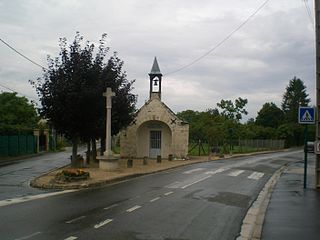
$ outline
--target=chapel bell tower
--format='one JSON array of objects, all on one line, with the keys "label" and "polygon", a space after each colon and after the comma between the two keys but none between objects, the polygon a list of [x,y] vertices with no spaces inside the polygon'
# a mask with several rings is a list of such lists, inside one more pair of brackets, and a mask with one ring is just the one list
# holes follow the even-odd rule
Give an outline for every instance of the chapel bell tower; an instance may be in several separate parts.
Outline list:
[{"label": "chapel bell tower", "polygon": [[150,99],[156,98],[161,99],[161,87],[162,75],[160,71],[159,65],[158,64],[157,59],[155,56],[151,71],[149,74],[150,82]]}]

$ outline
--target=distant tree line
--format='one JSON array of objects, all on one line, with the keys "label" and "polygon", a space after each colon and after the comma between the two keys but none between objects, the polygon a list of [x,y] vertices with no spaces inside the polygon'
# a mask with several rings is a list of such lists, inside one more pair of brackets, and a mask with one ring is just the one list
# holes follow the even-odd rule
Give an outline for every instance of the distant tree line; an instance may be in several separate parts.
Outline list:
[{"label": "distant tree line", "polygon": [[[190,123],[190,141],[198,142],[198,140],[205,141],[214,146],[220,146],[224,144],[231,144],[234,139],[281,139],[285,140],[286,147],[299,146],[303,144],[303,135],[304,127],[298,124],[298,110],[299,106],[307,106],[311,103],[306,91],[306,87],[301,79],[294,77],[289,83],[285,90],[280,108],[274,102],[266,102],[258,112],[256,119],[251,118],[245,123],[240,122],[243,116],[247,114],[245,107],[247,103],[247,99],[238,98],[234,102],[230,100],[222,100],[218,103],[216,108],[209,109],[203,112],[188,110],[178,113],[178,116],[186,121]],[[312,141],[315,133],[315,127],[311,125],[309,136]]]},{"label": "distant tree line", "polygon": [[2,92],[4,93],[0,93],[0,135],[19,135],[32,134],[35,127],[36,127],[39,120],[39,116],[37,114],[35,106],[31,103],[30,103],[26,97],[17,96],[17,93]]}]

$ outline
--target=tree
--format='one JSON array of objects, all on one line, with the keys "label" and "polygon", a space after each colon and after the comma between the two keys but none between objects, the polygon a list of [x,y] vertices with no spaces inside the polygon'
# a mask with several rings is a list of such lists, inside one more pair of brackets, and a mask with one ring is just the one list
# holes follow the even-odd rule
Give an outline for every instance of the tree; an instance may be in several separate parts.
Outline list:
[{"label": "tree", "polygon": [[34,128],[39,120],[36,110],[33,104],[30,104],[26,97],[20,97],[15,93],[4,92],[0,94],[0,126],[1,132],[10,132],[19,131],[19,129],[24,129],[28,128],[30,129]]},{"label": "tree", "polygon": [[237,121],[241,120],[242,118],[242,114],[247,115],[248,113],[244,107],[248,102],[248,100],[247,99],[243,99],[240,97],[237,99],[236,99],[234,103],[230,100],[221,100],[220,103],[217,103],[217,106],[222,109],[222,110],[221,114],[229,119],[233,119]]},{"label": "tree", "polygon": [[105,59],[109,49],[105,44],[106,34],[103,34],[100,43],[96,56],[94,58],[94,45],[87,42],[82,48],[83,37],[77,32],[73,43],[68,47],[66,38],[60,39],[60,52],[59,57],[53,59],[48,56],[48,70],[44,70],[43,77],[32,83],[36,88],[42,105],[40,110],[40,114],[48,119],[60,133],[64,133],[72,142],[73,147],[72,156],[72,165],[77,167],[77,147],[80,139],[88,141],[92,140],[95,145],[95,139],[101,136],[102,129],[105,123],[105,101],[103,94],[108,86],[118,94],[114,97],[113,114],[113,134],[118,131],[132,120],[135,107],[136,97],[131,93],[133,81],[127,81],[125,72],[122,72],[123,62],[118,58],[116,53],[105,63]]},{"label": "tree", "polygon": [[281,107],[285,115],[285,121],[288,123],[297,123],[298,121],[298,112],[299,106],[307,106],[310,102],[310,98],[308,98],[308,94],[306,92],[306,87],[301,79],[294,77],[293,79],[289,81],[289,84],[286,88],[286,90],[283,96],[283,99]]},{"label": "tree", "polygon": [[284,118],[284,114],[282,110],[276,106],[276,104],[272,102],[268,102],[264,104],[261,109],[258,113],[258,115],[256,119],[256,124],[260,126],[267,127],[276,128],[283,123]]}]

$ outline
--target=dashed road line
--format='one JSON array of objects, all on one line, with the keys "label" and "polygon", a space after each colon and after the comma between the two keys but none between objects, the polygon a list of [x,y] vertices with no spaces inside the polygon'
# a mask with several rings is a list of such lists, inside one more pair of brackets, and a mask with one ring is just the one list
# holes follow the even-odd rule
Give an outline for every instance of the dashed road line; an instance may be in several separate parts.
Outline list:
[{"label": "dashed road line", "polygon": [[108,210],[113,208],[119,206],[119,204],[113,204],[109,206],[104,208],[104,210]]},{"label": "dashed road line", "polygon": [[180,188],[184,189],[190,186],[205,180],[211,177],[211,175],[207,176],[203,178],[199,179],[198,180],[183,186]]},{"label": "dashed road line", "polygon": [[154,202],[162,198],[158,197],[157,197],[155,198],[150,200],[150,202]]},{"label": "dashed road line", "polygon": [[38,235],[42,233],[43,232],[35,232],[35,233],[19,238],[13,239],[16,240],[24,240],[29,239]]},{"label": "dashed road line", "polygon": [[113,219],[107,219],[95,225],[94,228],[97,229],[113,221]]},{"label": "dashed road line", "polygon": [[183,174],[189,174],[199,171],[201,171],[205,168],[195,168],[197,169],[193,169],[188,171],[183,172]]},{"label": "dashed road line", "polygon": [[228,176],[233,176],[234,177],[238,176],[244,172],[244,170],[237,170],[235,171],[234,171],[228,174]]},{"label": "dashed road line", "polygon": [[251,179],[258,180],[265,175],[263,174],[265,173],[257,172],[253,172],[252,174],[248,176],[248,179]]},{"label": "dashed road line", "polygon": [[166,196],[173,194],[173,193],[175,193],[171,191],[163,194],[165,195]]},{"label": "dashed road line", "polygon": [[74,240],[78,239],[78,237],[72,236],[69,237],[63,240]]},{"label": "dashed road line", "polygon": [[141,208],[141,206],[137,205],[131,208],[126,210],[126,212],[130,212],[129,213],[134,211],[140,208]]},{"label": "dashed road line", "polygon": [[85,216],[81,216],[76,218],[75,218],[65,222],[65,223],[70,224],[78,221],[84,218],[85,218]]}]

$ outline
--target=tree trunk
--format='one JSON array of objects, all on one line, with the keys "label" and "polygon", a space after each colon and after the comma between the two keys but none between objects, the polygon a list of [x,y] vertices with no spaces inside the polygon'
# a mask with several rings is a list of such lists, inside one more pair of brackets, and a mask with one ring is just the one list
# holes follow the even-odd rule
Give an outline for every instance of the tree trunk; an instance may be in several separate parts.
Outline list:
[{"label": "tree trunk", "polygon": [[92,140],[92,157],[94,162],[97,162],[96,156],[97,154],[96,145],[96,141],[94,137]]},{"label": "tree trunk", "polygon": [[73,137],[72,144],[72,151],[71,166],[73,167],[77,167],[78,165],[78,159],[77,155],[78,145],[79,139],[80,138],[76,137],[74,139]]},{"label": "tree trunk", "polygon": [[87,142],[87,147],[86,156],[86,160],[87,164],[90,164],[90,160],[91,150],[91,144],[90,140],[88,141]]}]

